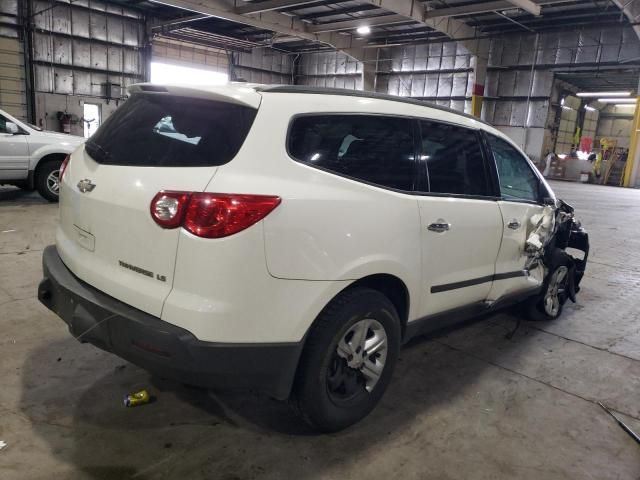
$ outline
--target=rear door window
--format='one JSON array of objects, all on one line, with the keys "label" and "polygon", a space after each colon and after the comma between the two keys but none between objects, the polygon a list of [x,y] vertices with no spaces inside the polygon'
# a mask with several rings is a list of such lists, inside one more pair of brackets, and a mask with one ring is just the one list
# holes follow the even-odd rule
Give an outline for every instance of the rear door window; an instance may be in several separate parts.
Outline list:
[{"label": "rear door window", "polygon": [[99,163],[115,165],[165,167],[190,166],[218,166],[226,163],[235,157],[249,132],[257,111],[251,108],[223,102],[147,93],[135,94],[114,112],[85,144],[86,152]]},{"label": "rear door window", "polygon": [[413,120],[405,118],[376,115],[325,114],[295,117],[291,126],[288,141],[288,151],[293,158],[302,163],[373,184],[394,189],[408,191],[413,190],[416,176],[415,148],[413,130]]},{"label": "rear door window", "polygon": [[429,192],[435,193],[477,196],[490,196],[491,192],[480,141],[478,134],[475,130],[443,123],[428,121],[420,121],[421,139],[421,159],[427,163]]},{"label": "rear door window", "polygon": [[516,200],[535,201],[539,200],[539,191],[540,183],[537,176],[533,172],[528,160],[517,150],[507,142],[492,135],[487,134],[488,141],[492,151],[495,160],[500,186],[502,196],[506,199]]}]

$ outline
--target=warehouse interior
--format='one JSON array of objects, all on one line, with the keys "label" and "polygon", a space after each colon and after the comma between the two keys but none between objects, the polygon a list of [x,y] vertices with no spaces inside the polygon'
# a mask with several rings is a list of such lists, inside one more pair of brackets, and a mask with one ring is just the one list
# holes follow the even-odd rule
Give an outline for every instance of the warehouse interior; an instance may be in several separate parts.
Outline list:
[{"label": "warehouse interior", "polygon": [[[37,301],[43,248],[55,242],[59,208],[30,191],[0,184],[0,479],[122,479],[181,478],[252,479],[309,478],[638,479],[640,474],[640,446],[597,405],[604,403],[635,432],[640,433],[640,313],[635,296],[640,288],[640,189],[640,0],[11,0],[0,0],[0,109],[18,119],[47,130],[88,138],[129,98],[127,87],[142,82],[220,86],[229,82],[335,88],[380,93],[423,101],[479,118],[504,133],[527,154],[560,198],[572,205],[591,237],[590,261],[578,302],[567,304],[563,317],[551,322],[530,323],[509,309],[454,329],[414,340],[402,350],[391,386],[378,408],[362,423],[330,436],[311,433],[289,414],[287,405],[256,392],[206,391],[159,378],[115,356],[74,340],[60,320]],[[122,407],[122,394],[144,388],[151,390],[156,401],[132,410]]]}]

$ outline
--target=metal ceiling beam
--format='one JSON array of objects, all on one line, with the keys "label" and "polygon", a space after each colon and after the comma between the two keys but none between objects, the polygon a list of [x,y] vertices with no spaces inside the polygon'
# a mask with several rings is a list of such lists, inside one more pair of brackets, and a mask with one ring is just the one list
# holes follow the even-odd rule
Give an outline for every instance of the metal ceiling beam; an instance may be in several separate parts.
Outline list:
[{"label": "metal ceiling beam", "polygon": [[[508,0],[499,0],[488,2],[471,4],[458,7],[450,7],[428,10],[426,13],[426,18],[451,17],[491,12],[498,10],[506,10],[516,8],[521,8],[515,6],[514,3]],[[567,3],[573,2],[575,0],[539,0],[534,3],[537,7],[548,5]]]},{"label": "metal ceiling beam", "polygon": [[361,26],[376,26],[389,25],[408,22],[408,20],[405,16],[394,14],[381,16],[359,18],[355,20],[344,21],[321,24],[308,27],[308,30],[315,33],[341,31],[355,29]]},{"label": "metal ceiling beam", "polygon": [[509,0],[507,1],[516,7],[524,10],[536,16],[539,16],[541,11],[541,7],[530,0]]},{"label": "metal ceiling beam", "polygon": [[640,37],[640,24],[637,19],[640,19],[640,2],[635,0],[612,0],[620,9],[626,16],[631,24],[639,39]]},{"label": "metal ceiling beam", "polygon": [[167,31],[177,28],[182,28],[181,25],[187,23],[204,19],[211,17],[208,15],[199,14],[191,16],[180,17],[169,20],[159,22],[152,25],[151,26],[152,29],[161,29]]},{"label": "metal ceiling beam", "polygon": [[[369,0],[368,3],[415,21],[443,33],[453,40],[475,38],[479,37],[479,32],[474,28],[461,21],[451,18],[426,18],[426,13],[425,6],[421,2],[414,0]],[[462,42],[470,53],[474,55],[480,54],[485,57],[485,52],[479,52],[479,46],[478,42],[462,40]]]},{"label": "metal ceiling beam", "polygon": [[296,0],[269,0],[262,2],[256,2],[246,3],[244,6],[240,6],[235,9],[235,12],[241,14],[251,14],[277,10],[292,7],[299,6],[313,2]]},{"label": "metal ceiling beam", "polygon": [[335,49],[340,50],[355,58],[359,49],[365,42],[350,35],[333,32],[315,33],[308,31],[308,25],[299,19],[274,11],[269,11],[254,15],[244,15],[237,13],[234,0],[150,0],[156,3],[167,5],[196,13],[210,16],[241,24],[247,25],[260,29],[272,31],[278,34],[297,37],[306,40],[325,44]]}]

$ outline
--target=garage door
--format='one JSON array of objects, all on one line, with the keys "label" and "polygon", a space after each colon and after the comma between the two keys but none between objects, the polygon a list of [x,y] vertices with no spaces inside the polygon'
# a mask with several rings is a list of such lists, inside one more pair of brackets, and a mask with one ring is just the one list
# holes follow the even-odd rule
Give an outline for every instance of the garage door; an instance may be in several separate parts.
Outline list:
[{"label": "garage door", "polygon": [[0,37],[0,108],[21,119],[27,119],[25,85],[25,71],[22,44],[19,40],[14,38]]},{"label": "garage door", "polygon": [[228,73],[228,59],[224,50],[203,46],[196,45],[165,37],[157,37],[153,40],[152,47],[152,61],[171,63],[196,68],[203,68],[222,73]]}]

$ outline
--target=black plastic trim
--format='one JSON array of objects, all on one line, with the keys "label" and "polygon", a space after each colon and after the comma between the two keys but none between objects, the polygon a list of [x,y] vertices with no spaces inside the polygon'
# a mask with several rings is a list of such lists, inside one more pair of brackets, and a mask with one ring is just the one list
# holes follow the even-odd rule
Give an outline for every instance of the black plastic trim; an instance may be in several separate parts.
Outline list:
[{"label": "black plastic trim", "polygon": [[102,349],[115,354],[155,374],[182,382],[210,388],[233,389],[254,389],[262,391],[278,399],[285,399],[289,396],[304,341],[287,343],[226,343],[208,342],[197,339],[191,332],[134,308],[96,289],[74,276],[62,261],[55,246],[47,246],[43,253],[43,268],[44,278],[39,285],[38,296],[41,303],[54,312],[67,324],[71,334],[81,342],[88,342]]},{"label": "black plastic trim", "polygon": [[447,331],[465,322],[486,314],[488,314],[523,301],[541,292],[541,286],[513,293],[502,298],[492,303],[484,302],[480,302],[460,307],[424,317],[416,320],[410,321],[407,325],[403,339],[403,343],[406,343],[413,338],[420,335],[427,335],[438,332]]},{"label": "black plastic trim", "polygon": [[526,270],[522,270],[518,271],[494,274],[458,282],[454,282],[452,283],[432,286],[430,290],[431,293],[439,293],[481,284],[489,282],[507,279],[520,277],[529,275]]}]

